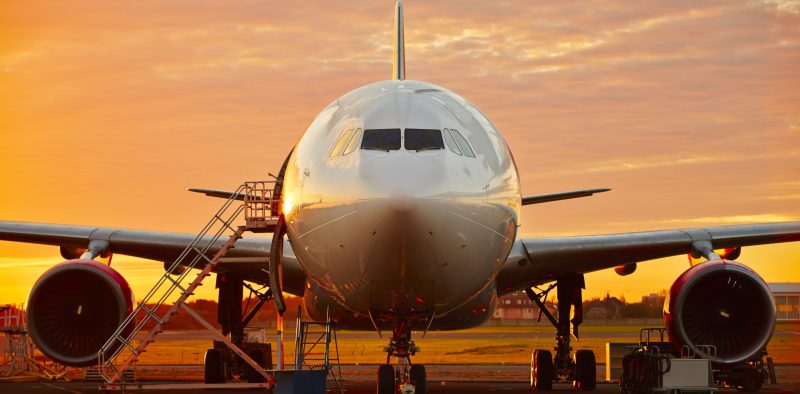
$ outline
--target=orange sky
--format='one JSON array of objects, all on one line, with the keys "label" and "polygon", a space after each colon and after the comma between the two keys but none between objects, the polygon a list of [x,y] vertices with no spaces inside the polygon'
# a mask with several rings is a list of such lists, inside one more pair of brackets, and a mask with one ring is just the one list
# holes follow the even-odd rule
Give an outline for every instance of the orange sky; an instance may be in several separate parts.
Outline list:
[{"label": "orange sky", "polygon": [[[797,1],[637,2],[613,0],[597,3],[510,1],[482,2],[407,0],[406,5],[407,77],[438,83],[470,99],[492,119],[507,138],[520,168],[524,193],[533,194],[589,187],[611,187],[615,191],[590,198],[524,208],[522,235],[566,235],[800,219],[800,5]],[[393,2],[251,1],[228,2],[190,1],[151,2],[125,1],[5,1],[0,9],[0,219],[80,224],[191,232],[197,232],[220,201],[186,193],[184,187],[234,188],[240,181],[266,178],[266,171],[274,171],[319,110],[349,89],[390,76]],[[23,302],[35,278],[60,259],[56,248],[0,242],[0,303]],[[634,277],[621,278],[608,271],[587,276],[588,295],[624,294],[629,300],[666,287],[687,265],[685,256],[642,264]],[[741,260],[757,269],[769,281],[800,281],[800,243],[744,249]],[[162,265],[116,255],[114,265],[130,279],[137,294],[145,294]]]}]

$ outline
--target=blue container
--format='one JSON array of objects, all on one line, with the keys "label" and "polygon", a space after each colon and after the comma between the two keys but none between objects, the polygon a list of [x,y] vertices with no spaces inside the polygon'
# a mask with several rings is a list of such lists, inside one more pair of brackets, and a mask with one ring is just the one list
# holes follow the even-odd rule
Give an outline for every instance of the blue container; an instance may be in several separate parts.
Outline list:
[{"label": "blue container", "polygon": [[326,393],[327,377],[327,372],[324,370],[298,370],[296,371],[275,371],[275,377],[276,381],[274,389],[274,394],[297,394],[301,393],[314,394],[318,393],[322,394]]}]

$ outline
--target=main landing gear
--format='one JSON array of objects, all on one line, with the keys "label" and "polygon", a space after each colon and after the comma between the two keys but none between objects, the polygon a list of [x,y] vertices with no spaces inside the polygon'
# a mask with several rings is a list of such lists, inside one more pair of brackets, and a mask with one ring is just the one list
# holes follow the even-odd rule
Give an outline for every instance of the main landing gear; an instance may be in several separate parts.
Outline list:
[{"label": "main landing gear", "polygon": [[[221,326],[223,335],[230,335],[231,341],[244,351],[263,368],[272,369],[271,344],[255,343],[248,343],[244,334],[244,329],[263,305],[273,297],[271,290],[264,291],[254,288],[240,277],[233,274],[217,274],[217,285],[219,289],[218,320]],[[253,383],[264,382],[263,376],[245,363],[224,344],[219,341],[214,341],[214,347],[206,351],[204,361],[204,383],[210,384],[223,383],[237,376],[241,379]],[[247,304],[255,298],[255,303],[246,311],[242,310],[243,288],[248,288],[250,292]]]},{"label": "main landing gear", "polygon": [[[525,290],[530,299],[538,305],[542,314],[544,314],[556,329],[556,338],[555,356],[548,350],[537,349],[533,353],[531,359],[531,372],[530,377],[531,389],[535,391],[544,391],[551,390],[553,382],[572,382],[574,387],[579,391],[593,391],[596,386],[596,360],[593,350],[578,350],[571,356],[572,347],[570,345],[571,334],[578,338],[578,328],[582,321],[582,290],[585,286],[583,275],[577,274],[560,278],[544,290],[530,288]],[[549,291],[557,287],[558,320],[554,317],[546,307],[544,303]],[[574,311],[574,317],[570,320],[570,311]]]},{"label": "main landing gear", "polygon": [[[411,339],[411,323],[403,317],[394,318],[392,336],[389,343],[384,349],[387,353],[387,359],[386,364],[380,365],[378,369],[377,394],[396,394],[399,388],[402,392],[413,392],[417,394],[426,394],[426,371],[424,365],[411,363],[411,357],[420,350]],[[396,367],[391,364],[392,357],[397,358]]]}]

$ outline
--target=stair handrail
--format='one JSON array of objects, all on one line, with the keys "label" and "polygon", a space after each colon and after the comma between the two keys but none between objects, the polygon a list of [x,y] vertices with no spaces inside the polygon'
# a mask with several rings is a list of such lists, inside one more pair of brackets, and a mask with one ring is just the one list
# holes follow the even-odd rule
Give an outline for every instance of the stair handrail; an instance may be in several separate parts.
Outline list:
[{"label": "stair handrail", "polygon": [[[155,318],[159,308],[171,297],[175,290],[179,288],[183,289],[182,285],[192,268],[196,267],[198,262],[204,259],[210,263],[207,253],[229,229],[232,230],[231,224],[244,210],[243,204],[238,205],[230,214],[226,215],[233,204],[237,201],[237,197],[246,186],[242,183],[222,205],[213,217],[183,250],[140,302],[118,327],[115,331],[98,351],[98,365],[101,375],[106,368],[114,369],[113,363],[125,348],[133,350],[130,344],[136,336],[151,319]],[[173,282],[149,310],[147,305],[156,294],[163,289],[164,284],[168,281]],[[128,335],[122,335],[144,310],[143,318],[136,322]],[[179,275],[173,275],[181,264],[186,266]],[[209,238],[209,234],[218,222],[222,224]],[[195,254],[188,264],[184,262],[192,251]],[[118,341],[119,346],[114,347]]]}]

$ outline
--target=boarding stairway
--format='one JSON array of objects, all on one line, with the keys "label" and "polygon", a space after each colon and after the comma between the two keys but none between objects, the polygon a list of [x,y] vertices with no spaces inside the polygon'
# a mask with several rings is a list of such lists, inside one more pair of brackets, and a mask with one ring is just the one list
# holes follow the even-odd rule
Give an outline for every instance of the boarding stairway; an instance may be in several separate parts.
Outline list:
[{"label": "boarding stairway", "polygon": [[[221,334],[216,328],[188,306],[187,301],[201,284],[208,277],[246,231],[262,233],[273,231],[277,222],[277,201],[273,201],[274,181],[245,182],[224,203],[205,226],[166,270],[153,287],[98,352],[98,373],[109,386],[128,379],[126,372],[133,366],[170,321],[181,310],[196,320],[239,357],[263,377],[266,382],[274,382],[272,376],[227,337]],[[245,215],[245,226],[234,225],[244,211]],[[147,330],[145,338],[137,342],[137,334]],[[148,331],[145,327],[149,324],[153,326]],[[168,307],[167,312],[159,313]]]},{"label": "boarding stairway", "polygon": [[[312,371],[321,370],[334,381],[339,392],[343,392],[341,368],[339,364],[339,358],[338,343],[336,337],[335,323],[331,321],[330,316],[326,316],[326,321],[302,321],[300,309],[298,312],[295,341],[295,371]],[[335,352],[332,357],[331,349]]]}]

